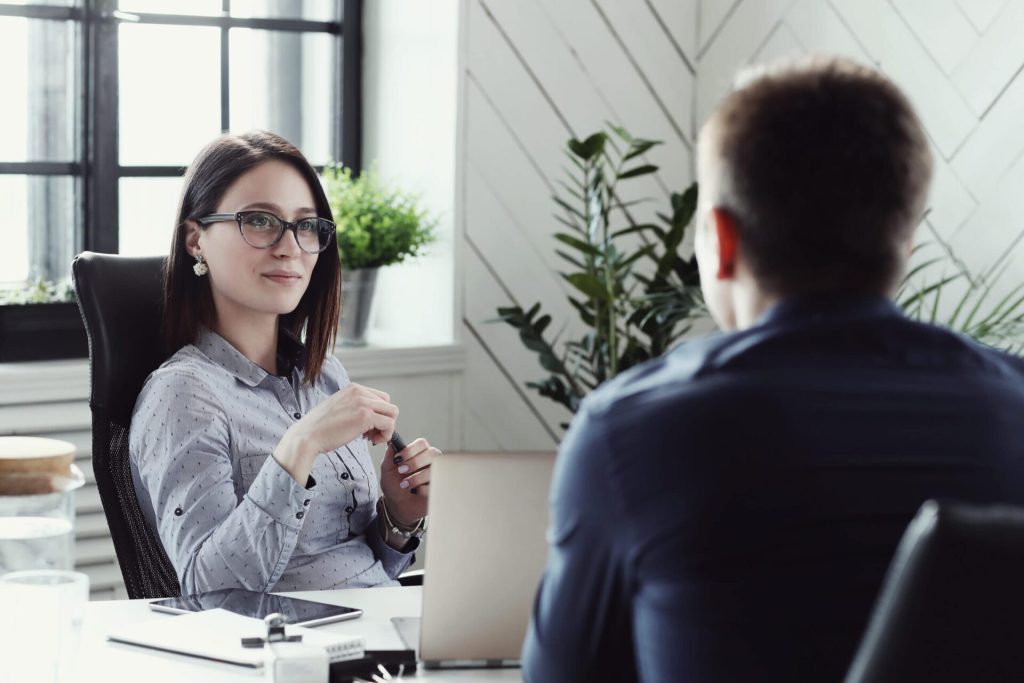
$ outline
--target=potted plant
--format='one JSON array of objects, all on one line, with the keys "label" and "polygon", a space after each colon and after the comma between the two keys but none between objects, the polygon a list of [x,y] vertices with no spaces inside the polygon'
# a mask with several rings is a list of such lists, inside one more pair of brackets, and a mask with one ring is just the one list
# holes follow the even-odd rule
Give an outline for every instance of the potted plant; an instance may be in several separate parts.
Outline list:
[{"label": "potted plant", "polygon": [[326,192],[337,227],[337,244],[343,272],[340,336],[344,345],[363,345],[379,268],[398,263],[422,253],[423,249],[435,239],[436,220],[420,207],[419,198],[414,194],[383,184],[373,166],[356,177],[350,168],[329,163],[322,173]]},{"label": "potted plant", "polygon": [[695,257],[684,259],[678,251],[696,209],[697,187],[695,183],[681,193],[671,193],[669,211],[657,214],[661,224],[635,224],[628,211],[631,202],[622,202],[619,183],[657,171],[657,166],[640,162],[639,157],[659,142],[634,137],[620,127],[611,127],[610,133],[598,132],[583,140],[569,139],[566,152],[574,169],[563,186],[564,194],[552,197],[560,212],[554,217],[569,230],[555,234],[561,248],[555,251],[569,266],[561,275],[573,289],[569,299],[586,331],[579,339],[565,341],[549,340],[544,333],[553,318],[541,312],[540,302],[525,310],[518,306],[498,308],[499,319],[517,329],[524,345],[536,354],[548,377],[525,384],[575,413],[585,395],[604,381],[645,360],[661,355],[689,330],[694,319],[705,314]]}]

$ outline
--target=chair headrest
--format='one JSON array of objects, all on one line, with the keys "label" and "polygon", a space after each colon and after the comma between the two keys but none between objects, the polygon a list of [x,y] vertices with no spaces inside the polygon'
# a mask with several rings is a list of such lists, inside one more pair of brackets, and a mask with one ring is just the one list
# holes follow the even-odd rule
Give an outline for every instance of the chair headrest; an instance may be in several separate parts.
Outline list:
[{"label": "chair headrest", "polygon": [[128,426],[137,396],[147,376],[166,359],[161,336],[161,319],[163,290],[162,277],[165,259],[161,257],[134,257],[86,252],[75,257],[72,266],[74,285],[88,338],[92,375],[90,405],[93,409],[105,409],[111,422]]}]

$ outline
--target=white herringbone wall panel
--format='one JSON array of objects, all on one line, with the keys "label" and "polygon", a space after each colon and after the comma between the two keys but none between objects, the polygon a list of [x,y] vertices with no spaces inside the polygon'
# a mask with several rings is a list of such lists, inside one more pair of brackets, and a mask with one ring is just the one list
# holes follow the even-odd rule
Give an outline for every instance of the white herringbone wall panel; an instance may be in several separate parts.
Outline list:
[{"label": "white herringbone wall panel", "polygon": [[523,387],[523,382],[543,376],[534,355],[525,351],[510,327],[485,323],[497,306],[515,302],[526,307],[539,300],[569,334],[578,329],[557,270],[551,196],[564,172],[563,144],[570,135],[585,136],[610,120],[639,135],[665,141],[648,156],[661,170],[633,188],[635,196],[655,197],[655,202],[637,211],[636,220],[649,220],[671,191],[680,191],[693,178],[692,157],[696,134],[742,67],[804,53],[837,53],[880,68],[909,94],[927,129],[937,167],[922,239],[931,241],[982,278],[1003,270],[995,295],[1024,280],[1019,200],[1024,184],[1024,0],[518,0],[464,0],[463,113],[460,158],[464,164],[462,208],[464,263],[462,322],[468,353],[465,381],[464,446],[487,448],[541,447],[558,441],[567,412]]}]

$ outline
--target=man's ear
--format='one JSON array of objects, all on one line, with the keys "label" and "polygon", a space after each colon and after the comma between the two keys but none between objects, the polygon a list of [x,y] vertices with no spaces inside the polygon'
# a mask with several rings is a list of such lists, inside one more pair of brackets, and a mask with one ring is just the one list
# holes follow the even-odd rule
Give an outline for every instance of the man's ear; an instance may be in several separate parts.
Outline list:
[{"label": "man's ear", "polygon": [[711,222],[716,235],[717,241],[718,271],[716,277],[721,280],[729,280],[734,278],[736,272],[740,238],[736,218],[727,210],[720,207],[712,207],[711,212]]},{"label": "man's ear", "polygon": [[185,220],[186,231],[185,246],[190,255],[195,256],[201,253],[201,249],[199,245],[199,239],[201,235],[201,230],[197,222],[193,220]]}]

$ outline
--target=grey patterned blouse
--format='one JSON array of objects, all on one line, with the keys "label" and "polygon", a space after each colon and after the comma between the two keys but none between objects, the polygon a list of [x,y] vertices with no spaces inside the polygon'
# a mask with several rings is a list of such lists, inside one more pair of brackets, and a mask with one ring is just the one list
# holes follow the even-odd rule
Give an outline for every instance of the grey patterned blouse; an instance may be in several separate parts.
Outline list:
[{"label": "grey patterned blouse", "polygon": [[325,398],[350,382],[338,359],[328,355],[319,379],[312,387],[302,384],[302,347],[292,336],[280,335],[278,361],[283,377],[267,373],[214,332],[204,329],[196,343],[183,348],[148,377],[135,406],[130,433],[131,470],[142,509],[160,538],[178,574],[183,594],[234,587],[264,592],[389,585],[409,563],[413,546],[400,553],[383,543],[375,512],[379,486],[366,442],[360,437],[339,449],[318,456],[306,487],[295,481],[271,455],[288,427]]}]

